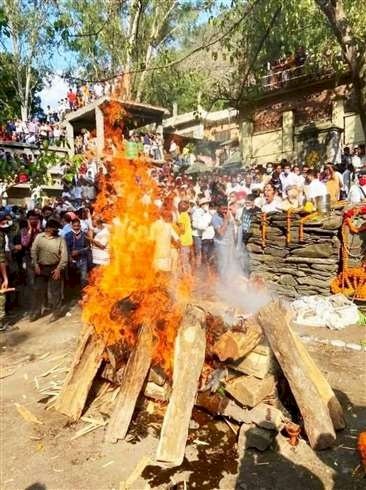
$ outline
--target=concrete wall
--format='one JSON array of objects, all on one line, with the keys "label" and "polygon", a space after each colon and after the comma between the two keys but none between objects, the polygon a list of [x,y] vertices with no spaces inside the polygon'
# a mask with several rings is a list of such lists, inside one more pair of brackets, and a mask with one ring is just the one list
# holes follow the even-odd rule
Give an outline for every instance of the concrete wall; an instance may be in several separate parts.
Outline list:
[{"label": "concrete wall", "polygon": [[265,161],[265,162],[281,158],[282,156],[282,130],[277,130],[273,131],[268,131],[255,134],[252,138],[252,150],[251,159],[260,162]]},{"label": "concrete wall", "polygon": [[343,122],[344,128],[344,145],[353,145],[358,144],[365,143],[365,137],[362,130],[361,121],[359,116],[353,113],[345,113]]}]

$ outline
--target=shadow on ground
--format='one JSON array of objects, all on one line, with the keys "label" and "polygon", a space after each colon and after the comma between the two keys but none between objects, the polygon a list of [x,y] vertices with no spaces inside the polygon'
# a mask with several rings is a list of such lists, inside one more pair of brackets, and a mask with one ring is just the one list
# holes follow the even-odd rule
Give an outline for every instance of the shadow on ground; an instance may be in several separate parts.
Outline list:
[{"label": "shadow on ground", "polygon": [[[242,459],[239,463],[238,476],[235,489],[240,490],[258,489],[263,490],[282,490],[286,488],[296,490],[322,490],[326,488],[320,478],[307,467],[295,463],[280,453],[280,448],[276,442],[272,449],[263,453],[255,450],[246,450]],[[335,490],[360,490],[366,488],[366,479],[361,472],[353,473],[360,461],[356,448],[357,437],[358,433],[365,429],[366,413],[366,407],[354,406],[343,392],[337,391],[336,394],[344,409],[347,423],[346,429],[337,433],[337,444],[333,449],[316,452],[316,457],[329,468],[329,473],[332,473],[333,484],[331,488]]]}]

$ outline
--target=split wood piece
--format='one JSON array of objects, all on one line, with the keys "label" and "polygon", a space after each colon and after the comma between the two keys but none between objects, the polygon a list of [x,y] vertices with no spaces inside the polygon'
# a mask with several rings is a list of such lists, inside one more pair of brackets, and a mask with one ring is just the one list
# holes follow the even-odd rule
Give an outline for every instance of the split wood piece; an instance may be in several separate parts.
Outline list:
[{"label": "split wood piece", "polygon": [[160,386],[163,386],[166,382],[167,377],[164,373],[163,369],[158,366],[155,366],[150,368],[148,376],[148,381],[156,384]]},{"label": "split wood piece", "polygon": [[291,331],[299,352],[304,362],[308,368],[308,373],[312,381],[317,388],[320,396],[328,408],[335,430],[343,430],[346,426],[343,408],[342,407],[334,392],[323,374],[317,366],[304,345],[295,333]]},{"label": "split wood piece", "polygon": [[105,348],[105,341],[95,335],[93,328],[90,326],[85,326],[81,331],[79,343],[76,350],[73,361],[60,393],[56,401],[55,409],[76,421],[80,418],[86,402],[88,394],[93,382],[95,376],[102,362]]},{"label": "split wood piece", "polygon": [[309,372],[309,365],[305,362],[295,341],[289,325],[287,308],[278,300],[275,300],[260,309],[257,315],[258,320],[287,379],[300,411],[303,418],[305,430],[312,448],[319,450],[329,448],[335,443],[336,437],[332,421],[330,417],[328,407],[320,396],[317,388]]},{"label": "split wood piece", "polygon": [[245,409],[241,407],[231,400],[226,396],[218,393],[211,393],[207,391],[198,393],[195,405],[206,410],[208,412],[213,415],[219,415],[230,418],[238,422],[251,422],[249,415],[249,410]]},{"label": "split wood piece", "polygon": [[269,346],[258,345],[254,350],[245,356],[229,364],[229,367],[235,371],[254,376],[260,379],[264,379],[267,375],[275,373],[278,367],[277,362]]},{"label": "split wood piece", "polygon": [[162,386],[160,386],[154,382],[148,381],[146,384],[144,392],[145,397],[150,398],[157,401],[168,401],[170,397],[171,389],[167,382]]},{"label": "split wood piece", "polygon": [[205,358],[206,338],[204,327],[205,323],[205,312],[201,308],[191,305],[187,305],[175,342],[173,368],[173,383],[172,392],[167,410],[163,422],[160,439],[157,451],[157,461],[173,466],[178,466],[183,462],[191,415],[195,400],[200,376]]},{"label": "split wood piece", "polygon": [[276,386],[274,377],[271,375],[263,379],[259,379],[252,376],[247,376],[243,375],[229,380],[225,382],[225,391],[229,393],[234,399],[244,406],[251,407],[251,408],[255,406],[263,400],[273,394]]},{"label": "split wood piece", "polygon": [[124,371],[123,378],[121,385],[106,433],[105,439],[107,442],[114,443],[121,439],[125,438],[131,421],[137,400],[142,388],[152,361],[153,340],[151,328],[147,325],[143,325],[140,330],[136,346],[132,353],[131,353]]},{"label": "split wood piece", "polygon": [[247,329],[245,332],[229,331],[222,335],[213,347],[213,353],[217,355],[222,362],[228,359],[236,360],[250,353],[261,341],[263,336],[261,328],[254,320],[247,321]]}]

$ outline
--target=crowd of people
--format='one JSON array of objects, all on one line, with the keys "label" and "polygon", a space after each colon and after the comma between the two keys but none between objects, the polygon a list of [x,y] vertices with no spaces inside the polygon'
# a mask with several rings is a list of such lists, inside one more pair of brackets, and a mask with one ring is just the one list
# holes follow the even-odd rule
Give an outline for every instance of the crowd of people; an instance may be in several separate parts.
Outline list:
[{"label": "crowd of people", "polygon": [[[153,176],[158,181],[161,191],[155,202],[161,209],[161,222],[170,223],[170,240],[158,248],[166,254],[160,257],[160,263],[178,271],[191,271],[193,266],[208,271],[213,266],[224,281],[233,270],[236,274],[239,268],[248,274],[245,247],[245,242],[249,236],[251,224],[254,216],[259,213],[272,213],[303,209],[308,212],[316,210],[317,198],[323,198],[331,204],[341,200],[347,200],[354,205],[366,200],[366,159],[364,147],[356,147],[352,156],[349,148],[345,148],[341,163],[336,166],[329,163],[317,169],[292,164],[284,159],[278,164],[269,163],[265,166],[257,166],[247,171],[241,171],[234,175],[221,175],[215,172],[194,179],[184,174],[174,177],[171,170],[172,165],[166,164],[161,170],[153,170]],[[167,235],[161,232],[161,237]]]},{"label": "crowd of people", "polygon": [[[173,161],[168,161],[161,167],[152,165],[149,171],[157,185],[155,190],[148,190],[146,197],[159,208],[159,218],[152,224],[151,239],[155,241],[154,268],[159,271],[185,275],[194,273],[206,276],[215,270],[223,281],[229,279],[229,273],[241,271],[248,274],[245,245],[249,236],[253,217],[258,213],[273,213],[302,208],[310,212],[315,209],[317,197],[329,196],[330,203],[348,199],[350,203],[357,204],[366,200],[366,150],[361,146],[351,151],[345,147],[342,157],[342,163],[336,166],[329,163],[317,169],[292,164],[285,159],[277,164],[270,163],[239,171],[234,175],[224,175],[216,171],[195,177],[174,172]],[[2,329],[6,329],[6,296],[8,305],[14,296],[28,305],[30,320],[34,321],[51,311],[53,321],[63,315],[64,282],[79,291],[87,284],[90,270],[108,263],[110,225],[93,213],[93,204],[107,172],[106,166],[92,159],[82,164],[77,174],[65,181],[62,196],[42,208],[37,207],[36,203],[28,209],[8,205],[0,210],[0,271],[2,278],[1,290],[5,293],[10,285],[25,293],[0,294],[0,317]]]},{"label": "crowd of people", "polygon": [[65,131],[57,118],[57,120],[51,119],[48,117],[37,119],[38,118],[33,118],[28,121],[22,121],[21,119],[11,120],[7,122],[4,126],[0,127],[0,141],[9,141],[33,145],[40,145],[47,141],[50,145],[65,146]]},{"label": "crowd of people", "polygon": [[0,301],[0,328],[5,331],[8,327],[6,312],[8,306],[14,305],[29,309],[29,321],[35,321],[43,315],[52,313],[51,321],[55,321],[65,314],[63,303],[65,279],[67,285],[77,289],[86,286],[90,269],[107,263],[109,259],[108,246],[109,226],[96,217],[92,217],[89,209],[84,206],[69,212],[71,205],[61,198],[52,205],[27,211],[17,206],[7,206],[0,211],[0,271],[2,278]]},{"label": "crowd of people", "polygon": [[74,87],[69,87],[66,96],[58,101],[57,106],[52,108],[49,104],[43,114],[39,115],[37,118],[33,117],[26,121],[19,119],[10,120],[5,124],[0,126],[0,141],[11,141],[28,144],[39,145],[46,141],[51,145],[65,145],[65,130],[62,124],[66,114],[76,110],[101,97],[114,93],[121,84],[121,80],[117,80],[113,83],[107,82],[98,82],[94,84],[83,83]]}]

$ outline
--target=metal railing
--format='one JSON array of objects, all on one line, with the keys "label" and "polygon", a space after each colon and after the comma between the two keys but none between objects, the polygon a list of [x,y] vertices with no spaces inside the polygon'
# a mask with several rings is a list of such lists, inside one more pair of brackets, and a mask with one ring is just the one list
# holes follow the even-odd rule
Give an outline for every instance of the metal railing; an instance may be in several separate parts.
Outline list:
[{"label": "metal railing", "polygon": [[302,80],[307,78],[312,75],[305,69],[304,65],[281,69],[280,67],[274,67],[270,70],[269,74],[262,77],[261,80],[261,86],[265,91],[269,91],[285,87],[296,80]]}]

